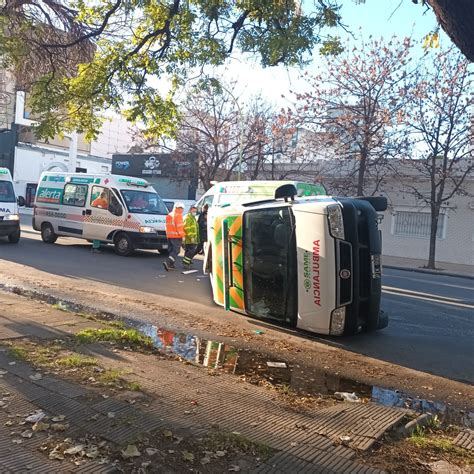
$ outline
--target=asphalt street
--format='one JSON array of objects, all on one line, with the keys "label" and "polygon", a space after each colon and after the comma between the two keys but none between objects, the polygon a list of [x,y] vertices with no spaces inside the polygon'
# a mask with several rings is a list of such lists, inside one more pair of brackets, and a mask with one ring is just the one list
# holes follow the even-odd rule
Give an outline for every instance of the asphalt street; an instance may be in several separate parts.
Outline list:
[{"label": "asphalt street", "polygon": [[[390,314],[390,326],[382,331],[345,338],[314,338],[321,341],[403,366],[474,384],[474,281],[468,279],[390,269],[385,268],[383,274],[383,295],[382,308]],[[162,266],[163,258],[156,252],[144,251],[127,258],[117,256],[111,247],[105,248],[99,256],[90,252],[91,245],[84,240],[59,238],[55,245],[47,245],[42,242],[39,234],[32,229],[28,217],[22,224],[22,238],[19,244],[13,246],[0,238],[0,259],[25,265],[52,274],[101,282],[109,284],[192,301],[213,306],[208,278],[200,277],[201,272],[189,275],[178,273],[166,273]],[[200,262],[195,266],[200,270]]]}]

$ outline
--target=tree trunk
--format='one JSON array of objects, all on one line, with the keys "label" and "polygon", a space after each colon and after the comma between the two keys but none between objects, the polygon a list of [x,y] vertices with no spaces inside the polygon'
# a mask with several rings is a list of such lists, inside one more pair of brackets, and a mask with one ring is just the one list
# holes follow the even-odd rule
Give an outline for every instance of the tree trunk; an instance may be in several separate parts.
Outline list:
[{"label": "tree trunk", "polygon": [[438,206],[432,206],[431,211],[431,220],[430,233],[429,256],[428,261],[427,268],[431,269],[435,269],[436,257],[436,243],[440,209]]},{"label": "tree trunk", "polygon": [[438,21],[442,28],[461,51],[471,62],[474,61],[474,35],[472,31],[474,23],[474,6],[472,0],[428,0],[428,4],[431,6],[435,13]]},{"label": "tree trunk", "polygon": [[364,190],[364,183],[366,167],[366,157],[364,153],[361,156],[361,158],[358,173],[357,195],[358,196],[363,196]]}]

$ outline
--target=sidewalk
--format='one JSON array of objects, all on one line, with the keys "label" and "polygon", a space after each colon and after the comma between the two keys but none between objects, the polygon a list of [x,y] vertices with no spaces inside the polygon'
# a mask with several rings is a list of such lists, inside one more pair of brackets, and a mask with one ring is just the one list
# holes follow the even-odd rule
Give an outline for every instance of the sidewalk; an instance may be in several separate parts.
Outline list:
[{"label": "sidewalk", "polygon": [[424,273],[435,274],[467,278],[471,278],[474,279],[474,266],[470,265],[441,262],[437,263],[438,268],[434,270],[423,268],[426,264],[426,259],[416,259],[400,257],[387,256],[383,255],[382,257],[383,267],[390,268],[399,269]]},{"label": "sidewalk", "polygon": [[[295,408],[274,390],[250,384],[235,376],[198,367],[152,351],[135,351],[108,343],[79,343],[73,335],[87,328],[115,331],[110,323],[94,321],[18,296],[0,292],[0,388],[2,395],[0,406],[0,472],[86,472],[97,473],[120,472],[228,472],[349,472],[374,473],[379,471],[364,463],[359,454],[370,449],[389,429],[402,423],[407,414],[406,410],[383,407],[370,403],[338,403],[324,399],[318,404]],[[36,423],[26,421],[33,412],[44,417]],[[35,368],[29,362],[33,359],[38,362]],[[132,338],[125,346],[135,344]]]}]

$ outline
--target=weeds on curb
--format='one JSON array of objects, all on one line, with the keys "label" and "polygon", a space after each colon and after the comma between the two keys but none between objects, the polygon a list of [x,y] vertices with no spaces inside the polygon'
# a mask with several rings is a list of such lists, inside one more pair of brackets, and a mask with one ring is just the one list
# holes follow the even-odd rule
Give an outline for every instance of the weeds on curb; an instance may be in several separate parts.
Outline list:
[{"label": "weeds on curb", "polygon": [[63,366],[67,368],[77,368],[91,366],[97,366],[99,362],[95,358],[78,354],[72,354],[61,358],[56,361],[56,364]]},{"label": "weeds on curb", "polygon": [[86,329],[79,332],[75,335],[76,341],[82,344],[85,344],[97,342],[108,342],[123,346],[128,346],[134,349],[150,350],[153,349],[153,342],[151,338],[142,334],[134,329],[103,328],[101,329]]}]

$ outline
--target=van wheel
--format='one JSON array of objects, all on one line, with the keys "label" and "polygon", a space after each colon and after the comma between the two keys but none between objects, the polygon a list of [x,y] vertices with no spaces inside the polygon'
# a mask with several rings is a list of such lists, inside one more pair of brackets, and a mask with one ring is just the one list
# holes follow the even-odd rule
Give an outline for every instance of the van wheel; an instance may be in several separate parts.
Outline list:
[{"label": "van wheel", "polygon": [[125,233],[119,233],[114,240],[115,251],[118,255],[123,256],[129,256],[134,250],[133,244],[129,236]]},{"label": "van wheel", "polygon": [[17,231],[13,233],[8,235],[8,238],[9,242],[15,244],[19,242],[21,233],[20,229],[17,230]]},{"label": "van wheel", "polygon": [[42,226],[41,231],[41,235],[43,242],[50,244],[51,244],[55,243],[58,237],[55,233],[53,228],[51,224],[47,223]]}]

